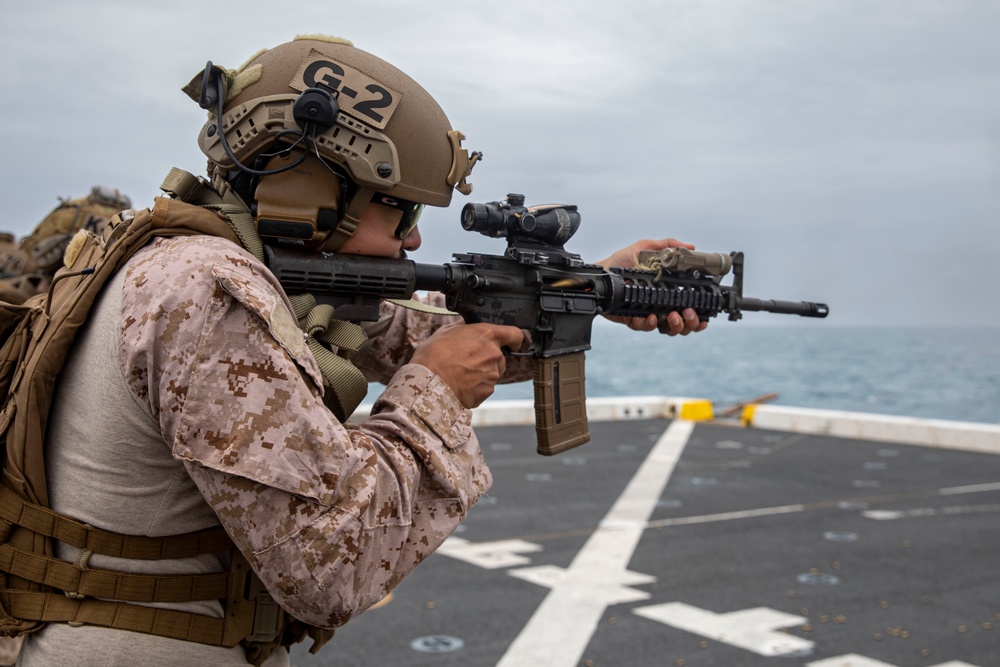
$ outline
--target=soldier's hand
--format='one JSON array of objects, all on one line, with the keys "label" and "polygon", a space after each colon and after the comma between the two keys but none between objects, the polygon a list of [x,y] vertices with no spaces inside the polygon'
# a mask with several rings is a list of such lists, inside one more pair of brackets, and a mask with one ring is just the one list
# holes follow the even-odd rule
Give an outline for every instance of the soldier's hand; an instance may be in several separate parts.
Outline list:
[{"label": "soldier's hand", "polygon": [[635,261],[640,251],[658,251],[667,248],[685,248],[691,250],[695,249],[695,245],[682,242],[671,238],[657,240],[643,239],[613,253],[607,258],[595,263],[606,269],[613,267],[635,268]]},{"label": "soldier's hand", "polygon": [[463,406],[470,409],[478,406],[494,392],[495,385],[504,373],[506,366],[505,350],[520,351],[529,344],[526,334],[517,327],[479,323],[449,325],[438,330],[415,349],[411,362],[423,365],[440,377],[456,395]]},{"label": "soldier's hand", "polygon": [[[708,322],[701,322],[693,309],[688,308],[679,313],[674,312],[661,319],[654,315],[639,317],[607,316],[611,320],[624,324],[632,329],[642,331],[651,331],[659,328],[661,322],[665,321],[666,325],[663,332],[671,336],[683,335],[704,330],[708,326]],[[648,250],[656,251],[668,248],[685,248],[694,251],[695,245],[681,242],[673,238],[656,240],[640,240],[614,253],[605,259],[596,263],[606,269],[613,267],[635,268],[635,259],[640,251]]]}]

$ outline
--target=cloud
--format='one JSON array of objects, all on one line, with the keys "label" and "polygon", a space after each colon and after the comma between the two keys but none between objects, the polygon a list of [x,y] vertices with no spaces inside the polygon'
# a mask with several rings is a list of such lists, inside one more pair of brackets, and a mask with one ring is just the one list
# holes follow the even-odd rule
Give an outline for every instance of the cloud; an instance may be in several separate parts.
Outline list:
[{"label": "cloud", "polygon": [[[108,1],[20,4],[5,9],[7,36],[0,46],[0,83],[9,102],[0,109],[6,152],[0,174],[6,228],[24,234],[63,196],[78,196],[96,182],[120,188],[144,205],[171,165],[200,173],[205,162],[194,140],[206,116],[178,90],[208,60],[234,68],[257,50],[310,31],[341,35],[402,68],[429,89],[485,158],[472,175],[475,202],[500,198],[510,191],[524,192],[530,202],[561,201],[580,205],[584,223],[569,248],[590,260],[639,237],[677,236],[708,250],[747,252],[747,289],[753,296],[828,300],[833,313],[828,323],[1000,325],[1000,287],[990,274],[1000,208],[1000,76],[996,73],[999,6],[989,0],[942,2],[923,0],[778,2],[624,0],[620,2],[495,0],[471,3],[398,0],[350,5],[303,1],[290,13],[265,2],[172,3],[169,9]],[[502,243],[462,232],[457,212],[466,199],[458,196],[450,209],[426,213],[422,261],[447,261],[453,251],[502,251]]]}]

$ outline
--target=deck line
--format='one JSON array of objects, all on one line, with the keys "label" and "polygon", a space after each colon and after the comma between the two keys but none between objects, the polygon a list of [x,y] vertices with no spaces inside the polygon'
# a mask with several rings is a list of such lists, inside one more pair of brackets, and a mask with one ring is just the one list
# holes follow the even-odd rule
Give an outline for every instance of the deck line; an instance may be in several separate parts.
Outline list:
[{"label": "deck line", "polygon": [[627,568],[649,519],[693,431],[694,423],[679,420],[671,423],[593,534],[558,581],[553,582],[551,590],[500,661],[497,667],[521,667],[525,665],[544,665],[548,667],[573,667],[578,664],[609,603],[617,602],[625,589],[623,583],[636,583],[636,577]]}]

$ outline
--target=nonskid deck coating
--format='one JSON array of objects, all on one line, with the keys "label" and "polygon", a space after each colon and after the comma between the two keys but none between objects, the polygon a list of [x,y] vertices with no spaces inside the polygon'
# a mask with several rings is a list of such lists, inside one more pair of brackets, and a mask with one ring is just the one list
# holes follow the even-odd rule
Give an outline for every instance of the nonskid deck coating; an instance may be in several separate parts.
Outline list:
[{"label": "nonskid deck coating", "polygon": [[[1000,581],[995,560],[1000,548],[1000,455],[734,427],[709,423],[687,424],[678,461],[643,466],[673,422],[656,419],[591,423],[592,443],[550,459],[534,454],[534,429],[523,425],[476,428],[496,480],[489,495],[475,507],[454,540],[418,568],[385,602],[346,625],[319,655],[309,655],[303,646],[293,649],[292,664],[304,667],[384,664],[442,666],[547,665],[692,667],[798,665],[819,667],[1000,666]],[[606,569],[579,570],[581,557],[594,563],[595,534],[634,528],[628,521],[607,524],[621,498],[626,497],[639,470],[654,474],[666,465],[665,479],[631,553],[609,553]],[[538,615],[538,609],[551,609],[556,593],[568,602],[560,614]],[[602,608],[593,625],[575,615],[596,605]],[[632,548],[612,539],[600,549]]]}]

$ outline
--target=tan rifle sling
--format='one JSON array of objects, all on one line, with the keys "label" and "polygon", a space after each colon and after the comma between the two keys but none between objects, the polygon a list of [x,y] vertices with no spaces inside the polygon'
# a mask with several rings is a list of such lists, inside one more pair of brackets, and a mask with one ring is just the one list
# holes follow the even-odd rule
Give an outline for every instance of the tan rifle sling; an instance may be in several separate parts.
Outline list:
[{"label": "tan rifle sling", "polygon": [[[141,248],[157,236],[209,235],[227,238],[262,258],[263,251],[249,212],[239,199],[228,192],[221,196],[198,178],[174,169],[161,187],[179,199],[157,198],[152,210],[124,211],[109,222],[100,239],[88,231],[79,232],[66,251],[65,266],[58,272],[48,292],[17,306],[0,302],[0,387],[8,394],[0,416],[0,443],[5,447],[3,484],[0,488],[0,634],[15,635],[36,630],[49,622],[99,625],[230,648],[243,641],[249,662],[260,665],[275,648],[312,636],[314,653],[331,637],[334,631],[307,626],[286,615],[266,592],[221,527],[187,534],[155,538],[125,535],[91,527],[48,509],[43,442],[55,384],[73,343],[103,285]],[[97,553],[132,559],[179,558],[224,551],[233,554],[230,572],[204,575],[139,575],[87,567],[86,555]],[[294,309],[320,338],[330,329],[333,344],[348,350],[362,345],[354,331],[316,309],[300,296]],[[348,387],[336,413],[355,410],[359,371],[335,366],[332,379],[323,374],[330,395]],[[129,603],[178,602],[225,599],[226,613],[224,619]],[[85,556],[74,563],[53,557],[53,540],[79,547]]]}]

